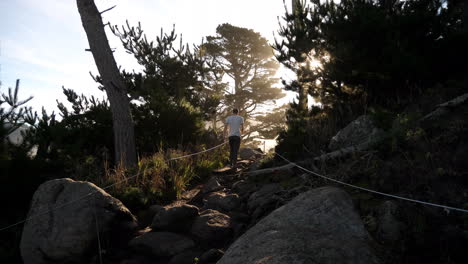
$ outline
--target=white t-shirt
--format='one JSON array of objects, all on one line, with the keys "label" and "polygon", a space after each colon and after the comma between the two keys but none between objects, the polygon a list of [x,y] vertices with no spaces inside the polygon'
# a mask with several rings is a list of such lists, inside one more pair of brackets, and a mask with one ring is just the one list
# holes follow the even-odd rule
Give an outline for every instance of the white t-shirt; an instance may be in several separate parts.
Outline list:
[{"label": "white t-shirt", "polygon": [[244,121],[243,117],[242,117],[238,115],[232,115],[226,118],[226,125],[229,125],[229,136],[241,136],[240,128]]}]

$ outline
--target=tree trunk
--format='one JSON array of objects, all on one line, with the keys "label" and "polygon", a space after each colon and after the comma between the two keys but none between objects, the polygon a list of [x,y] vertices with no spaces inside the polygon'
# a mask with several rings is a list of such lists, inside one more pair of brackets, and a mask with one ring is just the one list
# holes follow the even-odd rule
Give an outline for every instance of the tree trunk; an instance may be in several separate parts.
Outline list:
[{"label": "tree trunk", "polygon": [[115,159],[117,164],[126,167],[124,168],[136,166],[136,152],[133,121],[131,116],[129,99],[127,93],[125,85],[121,77],[119,70],[115,61],[106,36],[101,16],[93,0],[77,0],[78,11],[79,11],[84,29],[86,33],[92,54],[101,77],[109,100],[112,114],[114,137]]},{"label": "tree trunk", "polygon": [[[299,112],[302,113],[307,113],[308,109],[308,88],[305,83],[301,80],[298,81],[303,84],[299,87],[298,102]],[[298,12],[297,7],[302,8],[302,6],[299,0],[292,0],[291,4],[292,6],[292,12],[294,15],[298,15]],[[296,17],[295,23],[295,27],[299,27],[299,22],[297,18]],[[307,62],[307,66],[305,67],[310,67],[309,62]],[[298,79],[303,77],[299,76],[298,75]],[[296,60],[298,59],[297,57]]]},{"label": "tree trunk", "polygon": [[234,108],[237,108],[241,113],[243,110],[244,105],[241,104],[240,100],[237,96],[239,95],[241,90],[240,85],[240,78],[237,73],[236,75],[235,73],[234,84],[234,94],[236,95],[234,98]]},{"label": "tree trunk", "polygon": [[299,108],[301,113],[307,113],[308,109],[308,89],[307,84],[301,81],[302,84],[299,89],[299,103],[298,101]]}]

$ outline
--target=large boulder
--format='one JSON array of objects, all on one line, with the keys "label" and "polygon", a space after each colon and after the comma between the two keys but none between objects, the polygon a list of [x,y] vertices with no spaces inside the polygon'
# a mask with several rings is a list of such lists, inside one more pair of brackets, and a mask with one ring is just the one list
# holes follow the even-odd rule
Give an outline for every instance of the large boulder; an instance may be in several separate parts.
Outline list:
[{"label": "large boulder", "polygon": [[133,239],[129,244],[131,248],[133,248],[138,251],[148,252],[155,256],[162,257],[167,257],[176,255],[195,246],[194,241],[189,238],[182,235],[177,234],[168,232],[149,232]]},{"label": "large boulder", "polygon": [[218,264],[236,264],[241,263],[245,264],[264,263],[272,264],[295,263],[358,263],[366,264],[379,262],[378,258],[374,255],[370,247],[371,241],[358,214],[354,209],[351,199],[347,193],[335,187],[324,187],[309,191],[300,195],[287,204],[277,209],[254,226],[232,244]]},{"label": "large boulder", "polygon": [[282,199],[279,194],[283,191],[283,189],[280,184],[276,183],[271,183],[264,186],[257,191],[251,194],[247,202],[247,208],[251,216],[251,223],[256,223],[261,218],[268,214],[275,209],[282,205]]},{"label": "large boulder", "polygon": [[362,144],[368,144],[376,141],[382,138],[385,132],[381,129],[376,127],[370,116],[366,115],[362,115],[342,129],[331,139],[328,147],[332,151],[348,147],[361,145]]},{"label": "large boulder", "polygon": [[182,231],[189,229],[193,220],[199,213],[199,209],[195,206],[186,204],[174,206],[165,207],[157,212],[154,217],[152,222],[151,227],[156,230]]},{"label": "large boulder", "polygon": [[113,237],[117,234],[123,239],[130,239],[124,235],[130,235],[137,226],[136,218],[131,213],[123,204],[92,183],[75,181],[66,178],[48,181],[39,186],[34,195],[28,215],[31,219],[24,225],[20,246],[21,253],[24,263],[29,264],[56,263],[86,263],[89,257],[96,253],[97,233],[101,233],[101,238],[114,242],[120,240]]}]

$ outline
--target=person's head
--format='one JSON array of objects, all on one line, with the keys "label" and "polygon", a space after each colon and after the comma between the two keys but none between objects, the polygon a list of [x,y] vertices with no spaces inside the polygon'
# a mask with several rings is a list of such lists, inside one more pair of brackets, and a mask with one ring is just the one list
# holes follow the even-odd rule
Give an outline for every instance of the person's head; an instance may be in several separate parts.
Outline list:
[{"label": "person's head", "polygon": [[239,111],[237,108],[234,108],[232,111],[232,113],[237,115]]}]

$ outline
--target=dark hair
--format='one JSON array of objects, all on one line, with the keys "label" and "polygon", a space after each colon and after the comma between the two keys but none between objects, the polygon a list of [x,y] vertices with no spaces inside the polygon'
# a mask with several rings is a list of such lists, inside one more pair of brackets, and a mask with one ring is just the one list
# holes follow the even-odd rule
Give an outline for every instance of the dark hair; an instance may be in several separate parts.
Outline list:
[{"label": "dark hair", "polygon": [[235,114],[238,114],[239,110],[236,108],[235,108],[231,111]]}]

